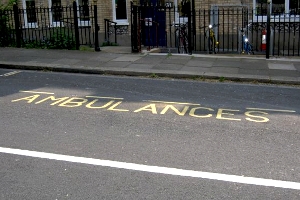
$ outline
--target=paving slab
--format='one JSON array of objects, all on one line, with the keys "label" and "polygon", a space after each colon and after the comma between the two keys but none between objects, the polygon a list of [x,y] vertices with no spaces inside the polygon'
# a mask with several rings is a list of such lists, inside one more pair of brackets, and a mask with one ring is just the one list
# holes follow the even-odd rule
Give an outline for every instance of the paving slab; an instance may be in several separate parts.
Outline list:
[{"label": "paving slab", "polygon": [[124,55],[126,56],[121,56],[114,59],[111,61],[124,62],[128,62],[126,61],[132,62],[136,61],[142,58],[142,56],[130,55]]},{"label": "paving slab", "polygon": [[165,58],[166,57],[155,56],[145,56],[140,59],[136,61],[133,62],[137,64],[139,63],[141,64],[145,64],[154,63],[152,64],[161,63]]},{"label": "paving slab", "polygon": [[223,73],[230,74],[238,74],[239,72],[239,68],[235,67],[217,67],[213,66],[212,68],[211,66],[211,72]]},{"label": "paving slab", "polygon": [[186,66],[182,67],[180,71],[183,72],[195,72],[199,73],[200,71],[200,73],[207,72],[211,72],[211,68],[209,67],[197,67],[189,66]]},{"label": "paving slab", "polygon": [[53,62],[55,64],[65,64],[69,65],[77,63],[81,61],[80,59],[73,59],[66,58],[62,59],[59,59]]},{"label": "paving slab", "polygon": [[239,74],[242,75],[252,75],[257,76],[255,75],[262,76],[269,76],[269,70],[252,69],[239,69]]},{"label": "paving slab", "polygon": [[108,68],[112,67],[113,68],[124,68],[132,63],[133,62],[124,62],[114,61],[111,61],[107,62],[101,65],[101,67]]},{"label": "paving slab", "polygon": [[167,58],[165,59],[172,60],[174,59],[175,60],[189,60],[193,57],[189,56],[187,56],[183,54],[178,54],[180,55],[173,55],[167,56]]},{"label": "paving slab", "polygon": [[235,65],[238,65],[240,69],[258,70],[269,70],[268,65],[267,63],[262,62],[254,63],[250,63],[240,62],[241,63]]},{"label": "paving slab", "polygon": [[254,63],[243,62],[239,62],[241,63],[238,65],[240,69],[244,69],[259,70],[269,70],[268,65],[267,67],[267,63],[258,62]]},{"label": "paving slab", "polygon": [[154,64],[138,64],[134,63],[133,64],[129,64],[129,65],[125,67],[127,68],[136,69],[137,70],[141,69],[142,70],[146,69],[150,69],[156,65]]},{"label": "paving slab", "polygon": [[197,60],[195,59],[191,59],[193,60],[189,60],[186,64],[186,66],[190,66],[201,67],[207,68],[208,67],[212,67],[212,66],[214,63],[214,61],[210,61],[198,59]]},{"label": "paving slab", "polygon": [[292,63],[283,63],[285,64],[281,63],[280,64],[274,63],[268,63],[268,67],[269,69],[280,70],[291,70],[295,71],[296,69]]},{"label": "paving slab", "polygon": [[111,61],[119,57],[118,55],[114,55],[106,54],[108,55],[102,54],[99,55],[91,57],[89,57],[89,60],[93,60],[102,62],[106,62]]},{"label": "paving slab", "polygon": [[269,75],[272,76],[279,76],[294,77],[298,77],[300,76],[300,72],[299,71],[291,70],[279,70],[273,69],[275,70],[269,70]]},{"label": "paving slab", "polygon": [[86,67],[98,67],[105,63],[104,61],[92,60],[84,60],[86,61],[81,61],[74,64],[77,65],[78,65]]},{"label": "paving slab", "polygon": [[174,59],[166,59],[162,61],[162,63],[171,64],[182,64],[182,65],[186,64],[189,60],[185,59],[178,59],[172,58]]},{"label": "paving slab", "polygon": [[174,64],[168,64],[163,63],[156,65],[151,69],[160,70],[172,70],[176,71],[181,69],[184,65]]}]

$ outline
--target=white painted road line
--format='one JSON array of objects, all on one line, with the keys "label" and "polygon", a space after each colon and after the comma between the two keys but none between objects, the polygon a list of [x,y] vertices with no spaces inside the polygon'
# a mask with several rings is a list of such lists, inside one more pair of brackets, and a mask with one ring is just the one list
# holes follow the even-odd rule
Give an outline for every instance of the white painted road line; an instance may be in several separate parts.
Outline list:
[{"label": "white painted road line", "polygon": [[261,178],[249,177],[240,176],[215,173],[206,172],[180,169],[156,166],[143,165],[139,164],[130,163],[114,161],[97,159],[81,157],[77,157],[73,156],[57,154],[41,152],[25,150],[0,147],[0,153],[4,153],[24,156],[54,160],[61,161],[93,165],[109,167],[123,169],[155,173],[171,175],[189,177],[200,178],[214,180],[246,184],[261,186],[274,187],[290,189],[300,190],[300,183],[296,182],[283,181],[279,180],[265,179]]},{"label": "white painted road line", "polygon": [[32,91],[21,91],[23,90],[19,91],[23,93],[27,93],[40,94],[49,94],[50,95],[55,93],[44,92]]},{"label": "white painted road line", "polygon": [[0,75],[1,76],[5,76],[5,77],[14,75],[19,73],[22,71],[15,71],[7,73],[6,73],[2,75]]}]

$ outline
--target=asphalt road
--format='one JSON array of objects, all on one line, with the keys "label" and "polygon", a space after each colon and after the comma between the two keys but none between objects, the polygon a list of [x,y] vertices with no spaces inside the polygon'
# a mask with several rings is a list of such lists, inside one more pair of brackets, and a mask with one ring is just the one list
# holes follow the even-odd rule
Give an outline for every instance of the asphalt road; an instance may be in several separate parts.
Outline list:
[{"label": "asphalt road", "polygon": [[191,199],[300,199],[300,162],[299,158],[300,134],[299,128],[300,98],[300,87],[268,85],[258,85],[166,79],[154,79],[131,77],[123,77],[8,70],[0,69],[0,199]]}]

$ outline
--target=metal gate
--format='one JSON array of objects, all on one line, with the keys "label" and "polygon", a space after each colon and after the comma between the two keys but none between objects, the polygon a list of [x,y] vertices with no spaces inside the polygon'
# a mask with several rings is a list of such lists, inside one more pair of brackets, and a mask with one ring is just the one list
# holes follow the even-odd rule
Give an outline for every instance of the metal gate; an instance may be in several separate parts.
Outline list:
[{"label": "metal gate", "polygon": [[188,37],[187,47],[190,53],[193,49],[195,32],[195,24],[191,13],[192,13],[191,3],[187,1],[186,8],[189,10],[186,10],[186,15],[180,17],[179,10],[169,4],[163,6],[160,2],[162,1],[151,0],[152,4],[147,1],[145,4],[143,0],[141,0],[141,4],[137,5],[131,4],[131,35],[132,51],[137,52],[141,51],[141,46],[147,46],[148,48],[161,46],[162,47],[170,47],[174,44],[177,48],[178,42],[176,42],[180,36],[178,30],[182,24],[186,24],[187,39]]}]

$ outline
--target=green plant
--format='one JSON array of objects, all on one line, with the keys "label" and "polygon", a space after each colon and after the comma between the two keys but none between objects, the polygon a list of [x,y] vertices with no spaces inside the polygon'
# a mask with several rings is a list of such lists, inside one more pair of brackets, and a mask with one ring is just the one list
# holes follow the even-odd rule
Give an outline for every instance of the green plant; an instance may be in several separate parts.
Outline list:
[{"label": "green plant", "polygon": [[80,51],[94,51],[94,50],[91,46],[87,46],[81,45],[79,48]]},{"label": "green plant", "polygon": [[193,75],[192,80],[197,80],[201,78],[198,76],[194,76]]},{"label": "green plant", "polygon": [[159,78],[159,76],[154,73],[153,73],[149,76],[152,78]]},{"label": "green plant", "polygon": [[119,44],[117,43],[106,41],[104,42],[103,42],[101,46],[104,46],[102,47],[107,46],[119,46]]},{"label": "green plant", "polygon": [[0,34],[0,45],[1,47],[6,46],[7,46],[8,42],[7,40],[9,35],[10,30],[8,26],[8,16],[7,18],[5,10],[0,10],[0,31],[1,29]]},{"label": "green plant", "polygon": [[49,37],[45,36],[44,35],[42,39],[38,39],[34,38],[31,40],[24,40],[22,46],[26,48],[34,48],[53,49],[67,49],[72,50],[76,49],[76,44],[70,31],[67,31],[67,29],[59,28],[53,28],[55,29],[51,30],[51,36]]},{"label": "green plant", "polygon": [[220,77],[219,80],[220,82],[224,82],[225,80],[225,78],[224,77]]},{"label": "green plant", "polygon": [[6,4],[2,3],[0,3],[0,10],[9,9],[10,9],[14,6],[13,5],[18,3],[18,0],[9,0]]},{"label": "green plant", "polygon": [[6,46],[12,46],[14,45],[14,41],[12,37],[14,31],[10,26],[10,20],[9,15],[10,17],[11,13],[10,11],[14,3],[17,3],[17,0],[8,0],[10,1],[6,4],[0,3],[0,45],[1,47]]},{"label": "green plant", "polygon": [[52,35],[48,41],[45,41],[45,44],[47,48],[52,49],[69,49],[69,50],[73,49],[73,51],[76,47],[76,44],[71,34],[64,29],[60,28],[57,28],[53,30]]},{"label": "green plant", "polygon": [[36,41],[30,40],[26,40],[24,41],[23,42],[23,47],[30,49],[31,48],[41,48],[39,43]]}]

